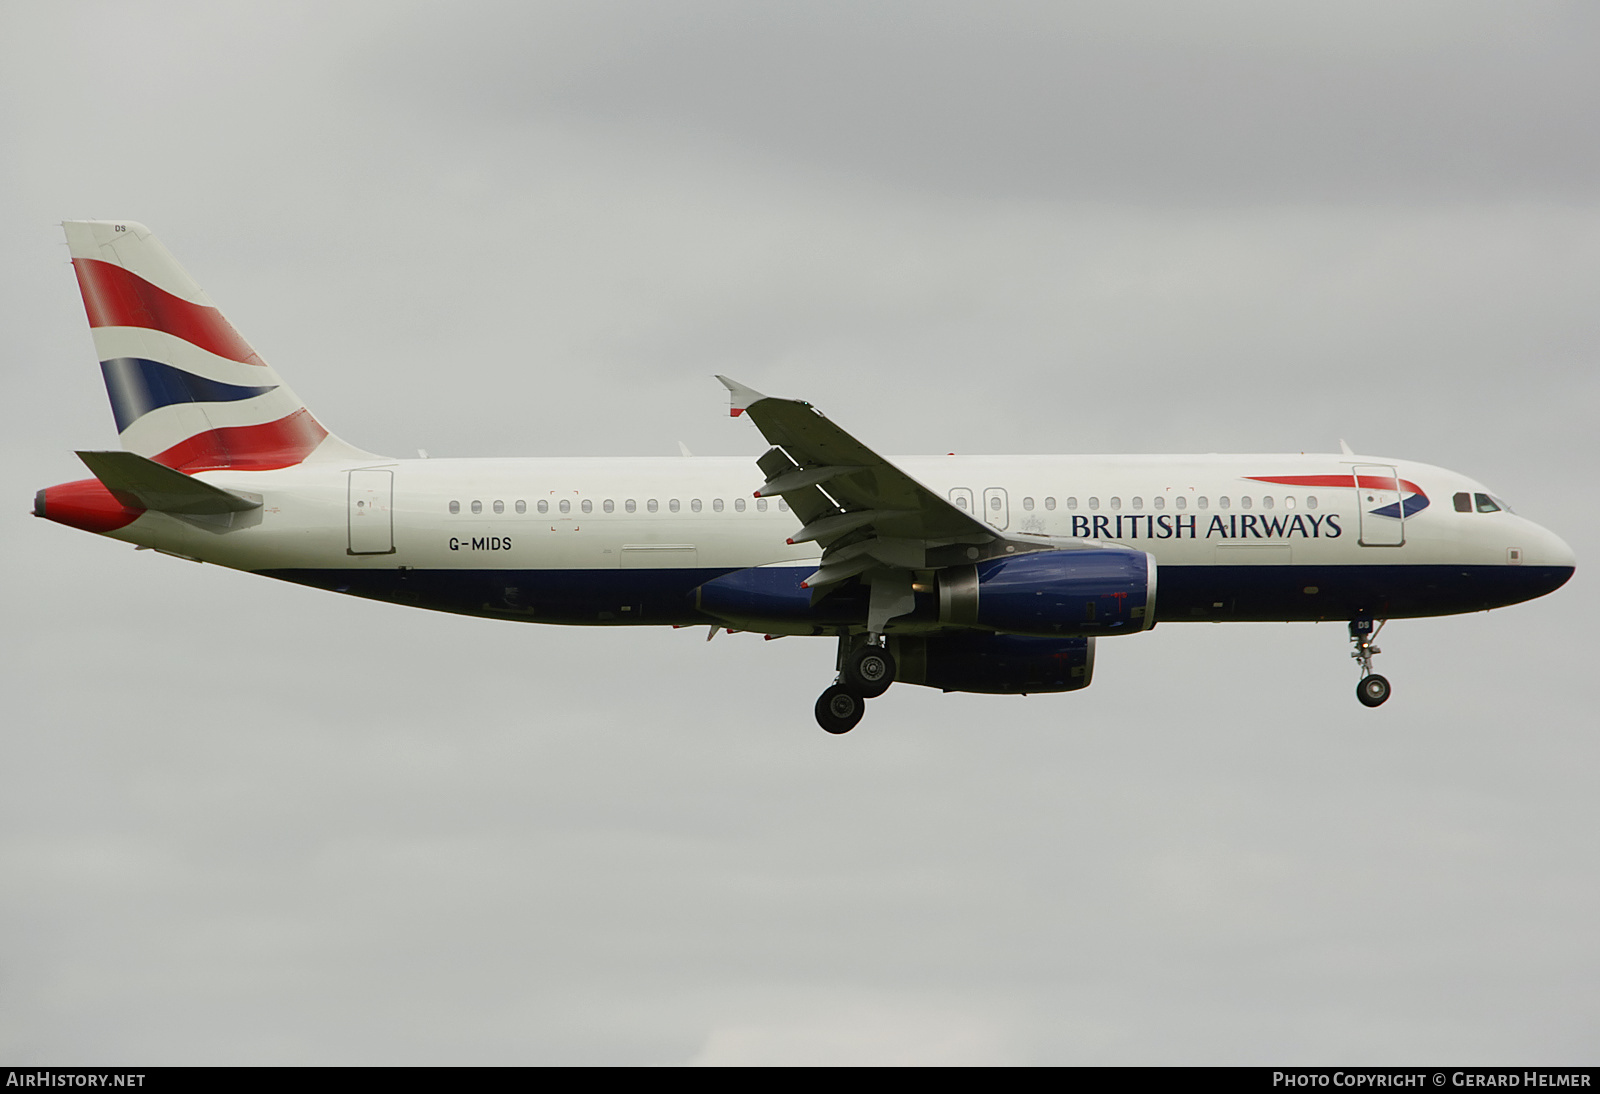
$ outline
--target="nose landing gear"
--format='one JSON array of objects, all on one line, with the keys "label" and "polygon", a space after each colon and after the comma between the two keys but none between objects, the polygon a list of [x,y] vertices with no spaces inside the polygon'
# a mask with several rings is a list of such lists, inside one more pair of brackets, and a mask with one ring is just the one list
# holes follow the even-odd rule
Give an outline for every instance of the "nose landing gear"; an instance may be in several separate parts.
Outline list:
[{"label": "nose landing gear", "polygon": [[815,707],[815,716],[822,729],[833,734],[843,734],[854,728],[865,714],[865,700],[882,696],[894,681],[896,673],[895,660],[875,634],[854,635],[842,634],[839,641],[839,677],[819,698]]},{"label": "nose landing gear", "polygon": [[1372,657],[1382,651],[1372,644],[1385,621],[1378,621],[1375,628],[1373,619],[1353,620],[1349,625],[1350,639],[1355,647],[1350,656],[1357,661],[1363,674],[1356,688],[1358,700],[1366,707],[1373,708],[1382,704],[1390,697],[1391,687],[1386,678],[1372,672]]}]

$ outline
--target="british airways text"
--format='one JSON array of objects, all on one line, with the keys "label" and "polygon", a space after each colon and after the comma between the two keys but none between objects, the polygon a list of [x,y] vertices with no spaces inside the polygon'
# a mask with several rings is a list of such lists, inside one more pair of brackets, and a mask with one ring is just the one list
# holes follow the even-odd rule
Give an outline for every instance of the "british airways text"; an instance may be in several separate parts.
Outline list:
[{"label": "british airways text", "polygon": [[1203,537],[1198,534],[1200,515],[1155,514],[1074,515],[1071,519],[1071,536],[1084,539],[1151,539],[1212,538],[1235,539],[1338,538],[1343,534],[1336,514],[1286,514],[1272,515],[1243,513],[1211,516]]}]

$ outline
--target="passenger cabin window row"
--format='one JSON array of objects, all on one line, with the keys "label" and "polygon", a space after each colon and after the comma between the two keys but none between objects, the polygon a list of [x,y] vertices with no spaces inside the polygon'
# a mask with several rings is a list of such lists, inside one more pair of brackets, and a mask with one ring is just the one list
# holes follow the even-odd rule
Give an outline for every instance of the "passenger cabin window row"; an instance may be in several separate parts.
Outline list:
[{"label": "passenger cabin window row", "polygon": [[[1502,500],[1483,493],[1458,492],[1454,496],[1455,511],[1485,513],[1512,510]],[[1293,510],[1301,503],[1293,496],[1264,495],[1259,498],[1260,509],[1271,510],[1280,504],[1286,510]],[[575,512],[573,499],[560,499],[554,503],[554,512],[569,515]],[[596,511],[593,499],[579,499],[575,510],[583,515]],[[1127,509],[1136,512],[1144,511],[1145,500],[1141,495],[1127,499]],[[1178,494],[1171,499],[1172,508],[1180,511],[1188,508],[1188,495]],[[1105,500],[1110,511],[1119,512],[1125,508],[1121,496],[1112,496]],[[750,509],[749,501],[742,497],[733,499],[731,509],[742,514]],[[1163,495],[1150,498],[1150,508],[1155,511],[1166,510],[1168,502]],[[1241,510],[1251,510],[1258,500],[1245,494],[1236,499]],[[534,503],[536,513],[543,515],[553,511],[550,500],[540,499]],[[1088,511],[1099,511],[1103,505],[1099,496],[1089,496],[1084,500]],[[710,500],[710,511],[723,514],[729,508],[722,498]],[[612,498],[599,502],[599,511],[609,514],[616,512],[617,504]],[[1234,505],[1233,498],[1225,495],[1216,498],[1217,509],[1228,510]],[[475,499],[468,503],[472,515],[483,515],[485,502]],[[1194,496],[1195,509],[1207,510],[1211,502],[1207,495]],[[528,512],[528,502],[519,498],[512,503],[515,514],[522,515]],[[636,498],[621,502],[624,513],[633,514],[639,510]],[[497,498],[490,503],[493,514],[504,515],[507,503]],[[652,497],[644,502],[645,512],[659,513],[661,503]],[[675,498],[666,500],[667,510],[672,513],[682,512],[682,502]],[[1036,498],[1025,495],[1021,500],[1023,511],[1035,511]],[[1076,511],[1081,505],[1076,495],[1064,499],[1065,510]],[[769,511],[769,498],[754,499],[754,512]],[[988,500],[989,508],[998,513],[1003,505],[1001,497],[993,494]],[[1043,510],[1054,511],[1058,501],[1053,495],[1042,498]],[[1305,508],[1315,510],[1319,504],[1316,495],[1306,495],[1303,502]],[[703,500],[689,499],[689,512],[704,512]],[[456,515],[462,513],[462,502],[453,500],[448,503],[449,514]],[[963,511],[969,505],[965,497],[958,494],[953,500]],[[778,511],[789,512],[788,504],[780,498],[777,502]]]},{"label": "passenger cabin window row", "polygon": [[[562,515],[574,512],[573,500],[561,499],[555,503],[554,510]],[[591,499],[579,499],[576,510],[584,515],[595,512],[595,502]],[[740,514],[750,509],[747,499],[740,497],[732,500],[732,510]],[[552,511],[551,502],[541,498],[534,503],[537,514],[546,514]],[[600,501],[600,511],[608,514],[616,512],[617,503],[612,498]],[[756,498],[754,502],[754,512],[768,512],[770,503],[768,498]],[[710,501],[710,510],[715,513],[723,513],[727,508],[723,499],[715,498]],[[468,503],[472,515],[481,515],[484,511],[484,501],[476,499]],[[621,503],[625,513],[632,514],[638,511],[637,499],[627,499]],[[528,510],[528,502],[519,498],[513,504],[515,514],[525,514]],[[505,514],[506,502],[497,499],[490,503],[494,514]],[[648,513],[658,513],[660,506],[657,499],[647,499],[644,507]],[[449,514],[458,515],[462,512],[462,502],[452,499],[448,504]],[[675,514],[681,511],[680,499],[668,499],[667,510]],[[703,512],[702,499],[689,500],[689,511],[696,513]],[[789,512],[787,502],[780,498],[777,502],[778,511]]]},{"label": "passenger cabin window row", "polygon": [[[1271,495],[1259,498],[1261,509],[1272,509],[1281,502],[1283,509],[1292,510],[1300,504],[1294,496],[1288,496],[1278,499]],[[1135,496],[1127,500],[1127,508],[1135,512],[1143,511],[1145,503],[1144,497]],[[1106,500],[1110,511],[1123,511],[1125,501],[1119,496],[1113,496]],[[1167,508],[1166,498],[1159,495],[1150,499],[1150,509],[1157,511]],[[1179,510],[1187,509],[1188,502],[1187,495],[1176,495],[1172,500],[1172,508]],[[1101,509],[1101,499],[1095,495],[1086,499],[1086,507],[1093,512]],[[1254,504],[1252,496],[1242,496],[1237,500],[1241,509],[1250,510]],[[1065,508],[1071,511],[1079,509],[1079,499],[1073,495],[1065,499]],[[1308,494],[1303,501],[1306,509],[1315,509],[1319,506],[1316,496]],[[1021,505],[1026,512],[1035,509],[1035,498],[1024,495]],[[1205,509],[1209,507],[1208,495],[1195,497],[1195,508]],[[1218,509],[1229,509],[1232,503],[1230,497],[1222,496],[1217,499]],[[1056,505],[1055,497],[1045,497],[1044,505],[1045,510],[1053,510]],[[1000,498],[992,497],[991,508],[999,510]],[[964,502],[958,498],[957,504],[964,508]]]}]

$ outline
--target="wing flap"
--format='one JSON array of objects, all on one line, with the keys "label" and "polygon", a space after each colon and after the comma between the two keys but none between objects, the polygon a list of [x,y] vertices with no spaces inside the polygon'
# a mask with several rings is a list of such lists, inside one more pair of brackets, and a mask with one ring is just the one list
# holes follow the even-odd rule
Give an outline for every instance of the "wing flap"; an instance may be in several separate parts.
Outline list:
[{"label": "wing flap", "polygon": [[[930,551],[958,544],[990,549],[1002,539],[1001,533],[958,508],[840,428],[805,401],[771,398],[725,377],[717,377],[730,391],[736,413],[746,413],[774,447],[756,462],[767,479],[756,496],[782,495],[804,524],[789,542],[818,542],[823,548],[822,565],[805,583],[818,592],[858,576],[896,592],[879,596],[872,622],[881,627],[884,613],[911,611],[910,598],[900,592],[901,577],[883,585],[892,575],[930,567]],[[960,560],[970,562],[971,554],[963,549]]]}]

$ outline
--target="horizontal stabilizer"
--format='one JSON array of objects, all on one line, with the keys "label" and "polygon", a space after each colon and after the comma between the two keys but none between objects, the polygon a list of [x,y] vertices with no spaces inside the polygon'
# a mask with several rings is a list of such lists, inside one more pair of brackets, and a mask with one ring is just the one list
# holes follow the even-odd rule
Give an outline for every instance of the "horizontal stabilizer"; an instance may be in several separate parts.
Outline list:
[{"label": "horizontal stabilizer", "polygon": [[186,515],[212,515],[256,509],[262,505],[261,500],[212,485],[130,451],[94,451],[76,453],[89,469],[121,504],[129,507]]}]

